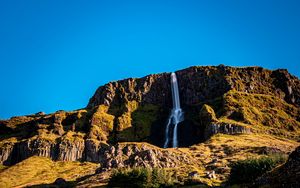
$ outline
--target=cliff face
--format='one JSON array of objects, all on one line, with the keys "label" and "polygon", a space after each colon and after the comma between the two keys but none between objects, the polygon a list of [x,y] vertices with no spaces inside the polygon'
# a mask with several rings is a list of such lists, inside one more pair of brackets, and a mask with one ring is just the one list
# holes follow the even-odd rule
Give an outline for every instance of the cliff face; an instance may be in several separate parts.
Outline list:
[{"label": "cliff face", "polygon": [[[0,121],[0,162],[7,164],[13,164],[34,155],[50,157],[54,160],[62,160],[71,161],[78,160],[100,162],[107,148],[119,142],[147,142],[159,146],[163,145],[166,122],[172,106],[172,101],[170,85],[170,73],[161,73],[137,79],[132,78],[106,84],[98,88],[85,109],[69,112],[59,111],[55,113],[46,115],[42,113],[28,116],[13,117],[9,120]],[[218,133],[232,134],[260,132],[278,135],[292,139],[299,139],[300,125],[300,81],[285,70],[268,70],[258,67],[237,68],[221,66],[215,67],[192,67],[176,72],[178,81],[181,104],[185,114],[185,120],[179,126],[179,146],[189,146],[203,141]]]},{"label": "cliff face", "polygon": [[[257,67],[236,68],[223,66],[214,67],[192,67],[182,70],[176,72],[178,81],[181,104],[185,112],[186,119],[179,128],[181,133],[179,137],[181,145],[185,146],[202,141],[215,133],[220,132],[231,134],[246,132],[251,132],[249,125],[254,127],[254,133],[256,128],[260,129],[257,125],[274,127],[278,128],[287,129],[284,125],[292,129],[298,130],[299,126],[299,118],[300,92],[300,83],[299,79],[289,74],[286,70],[282,69],[273,71]],[[128,135],[140,135],[144,138],[130,138],[129,141],[147,141],[161,147],[162,143],[160,141],[164,139],[164,131],[167,117],[172,107],[172,100],[170,87],[170,73],[162,73],[164,74],[151,75],[138,79],[126,79],[121,81],[109,83],[104,86],[99,87],[94,95],[88,103],[87,108],[92,108],[101,105],[109,107],[108,113],[113,114],[118,120],[113,123],[116,129],[115,136],[116,141],[128,141]],[[217,117],[214,125],[211,121],[206,122],[202,120],[206,118],[200,115],[203,104],[210,105]],[[267,132],[280,132],[280,131],[268,128]],[[143,120],[143,116],[150,117],[154,117],[150,120]],[[150,106],[152,110],[147,111],[142,110]],[[141,117],[139,112],[144,115]],[[286,132],[282,134],[290,134]]]},{"label": "cliff face", "polygon": [[[220,97],[225,93],[232,89],[237,91],[258,94],[265,94],[275,96],[282,99],[291,104],[300,105],[300,83],[297,78],[289,74],[287,70],[283,69],[272,71],[258,67],[235,68],[223,66],[222,65],[215,67],[192,67],[182,70],[176,72],[177,78],[179,83],[179,87],[181,102],[183,106],[188,105],[193,105],[201,103]],[[163,105],[171,108],[170,75],[170,73],[162,73],[164,74],[151,75],[138,79],[126,79],[121,81],[108,83],[104,86],[99,87],[94,95],[90,100],[88,104],[88,108],[103,104],[109,106],[114,105],[118,105],[125,102],[134,100],[143,103],[148,103],[158,105]]]}]

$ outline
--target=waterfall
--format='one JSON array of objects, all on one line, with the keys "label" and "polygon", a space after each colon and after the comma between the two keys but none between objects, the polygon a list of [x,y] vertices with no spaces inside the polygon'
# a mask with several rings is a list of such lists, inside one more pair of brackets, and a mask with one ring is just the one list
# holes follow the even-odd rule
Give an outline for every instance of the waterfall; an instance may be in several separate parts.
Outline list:
[{"label": "waterfall", "polygon": [[165,139],[164,148],[167,148],[169,144],[169,138],[170,134],[171,124],[174,125],[173,132],[173,136],[172,147],[178,147],[178,142],[177,138],[178,134],[177,132],[178,128],[178,124],[182,121],[183,121],[183,112],[181,108],[180,107],[180,103],[178,87],[177,78],[175,73],[171,73],[171,87],[172,95],[173,107],[170,116],[169,116],[165,132]]}]

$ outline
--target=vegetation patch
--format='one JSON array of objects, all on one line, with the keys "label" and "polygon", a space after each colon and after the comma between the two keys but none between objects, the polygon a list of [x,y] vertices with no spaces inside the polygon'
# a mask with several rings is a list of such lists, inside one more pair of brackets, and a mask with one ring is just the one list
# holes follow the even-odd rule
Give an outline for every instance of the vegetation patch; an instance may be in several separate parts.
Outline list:
[{"label": "vegetation patch", "polygon": [[239,184],[250,183],[254,181],[257,178],[266,172],[271,170],[280,164],[282,164],[286,161],[287,157],[285,155],[281,155],[277,154],[278,155],[266,156],[257,159],[253,158],[250,158],[245,160],[241,160],[236,162],[232,164],[231,171],[231,173],[229,177],[229,183],[232,184]]},{"label": "vegetation patch", "polygon": [[300,122],[296,120],[300,115],[300,109],[292,105],[287,103],[283,100],[274,96],[261,94],[251,94],[243,92],[231,91],[224,95],[224,107],[223,112],[219,118],[225,121],[233,121],[250,125],[255,129],[262,131],[271,133],[275,135],[283,136],[297,140],[299,139],[300,126]]},{"label": "vegetation patch", "polygon": [[118,120],[118,127],[122,127],[123,128],[116,130],[118,131],[117,136],[118,141],[125,141],[129,142],[138,141],[148,141],[148,139],[151,133],[151,127],[156,120],[158,119],[159,107],[159,106],[154,105],[150,104],[142,105],[141,106],[133,105],[133,103],[128,103],[132,105],[129,106],[132,111],[126,112],[119,117]]},{"label": "vegetation patch", "polygon": [[132,169],[118,169],[114,171],[109,181],[108,186],[109,187],[126,187],[147,188],[152,188],[167,187],[171,187],[175,185],[175,179],[172,178],[170,174],[168,174],[165,170],[161,169],[153,168],[155,169],[147,168],[134,168]]},{"label": "vegetation patch", "polygon": [[89,134],[89,138],[98,140],[102,141],[106,141],[109,134],[109,133],[113,131],[114,119],[115,118],[114,116],[107,113],[108,109],[108,107],[103,105],[100,105],[96,110],[96,112],[92,115],[91,120],[90,130]]},{"label": "vegetation patch", "polygon": [[132,112],[133,125],[135,130],[136,136],[137,139],[143,141],[149,137],[151,132],[151,127],[153,124],[158,118],[159,110],[159,106],[154,105],[150,104],[146,104],[148,105],[143,105],[138,108],[133,114]]}]

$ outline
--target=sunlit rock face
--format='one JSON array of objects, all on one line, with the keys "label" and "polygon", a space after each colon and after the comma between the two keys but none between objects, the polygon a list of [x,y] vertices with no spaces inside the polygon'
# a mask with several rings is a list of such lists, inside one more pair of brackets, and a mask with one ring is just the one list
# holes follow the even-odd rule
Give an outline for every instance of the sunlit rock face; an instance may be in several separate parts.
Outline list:
[{"label": "sunlit rock face", "polygon": [[[208,133],[211,126],[201,120],[198,115],[203,104],[210,104],[216,112],[218,116],[231,116],[236,119],[239,112],[229,109],[224,109],[225,106],[224,95],[230,91],[234,91],[252,95],[261,94],[275,97],[295,106],[299,106],[300,87],[300,83],[298,79],[290,74],[285,70],[278,70],[272,71],[258,67],[235,68],[219,65],[221,66],[192,67],[182,70],[176,72],[178,82],[180,101],[183,109],[186,113],[186,122],[182,122],[178,128],[180,131],[179,140],[179,145],[184,146],[191,145],[207,138],[212,132]],[[146,106],[150,104],[155,106],[159,109],[154,113],[155,117],[155,121],[151,125],[151,133],[149,138],[144,140],[159,146],[164,146],[161,141],[164,137],[162,133],[167,123],[168,117],[172,107],[172,98],[170,80],[170,73],[165,73],[161,74],[151,75],[138,79],[126,79],[121,81],[109,83],[99,88],[89,102],[88,109],[98,105],[105,105],[112,109],[125,104],[131,101],[136,101],[139,106]],[[235,124],[227,124],[233,128],[233,132],[250,132],[249,130]],[[220,127],[216,132],[229,133],[231,128],[227,132],[227,128]],[[192,134],[192,138],[186,138],[182,135]],[[120,111],[120,116],[125,113]],[[207,132],[205,137],[204,132]],[[246,119],[241,121],[248,121]],[[134,120],[132,125],[134,126]]]},{"label": "sunlit rock face", "polygon": [[[221,96],[225,93],[232,89],[242,92],[261,94],[266,94],[276,96],[285,100],[289,103],[300,105],[300,84],[299,79],[289,74],[287,70],[283,69],[279,69],[274,71],[269,70],[258,67],[237,68],[224,66],[208,66],[207,67],[199,66],[192,67],[182,70],[176,72],[179,88],[181,102],[182,106],[198,104]],[[108,105],[112,105],[121,103],[125,101],[129,101],[134,100],[140,102],[166,106],[170,108],[172,107],[170,79],[170,73],[163,73],[161,74],[149,75],[145,77],[137,79],[131,78],[115,82],[111,82],[98,88],[96,92],[89,102],[87,107],[92,107],[103,104]]]},{"label": "sunlit rock face", "polygon": [[[33,155],[44,156],[57,160],[74,161],[101,161],[107,148],[122,142],[147,142],[160,147],[164,144],[167,121],[173,106],[170,79],[171,73],[164,73],[146,76],[142,78],[133,78],[112,82],[98,88],[90,100],[86,108],[69,112],[59,111],[52,114],[39,113],[32,115],[15,117],[8,120],[0,121],[0,159],[1,163],[13,164]],[[185,116],[184,120],[178,124],[178,147],[185,147],[205,141],[213,135],[218,133],[229,134],[250,134],[254,132],[262,132],[295,139],[299,138],[300,124],[300,83],[299,79],[291,75],[285,70],[277,70],[273,71],[257,67],[234,68],[220,65],[221,66],[192,67],[175,72],[177,77],[180,104]]]}]

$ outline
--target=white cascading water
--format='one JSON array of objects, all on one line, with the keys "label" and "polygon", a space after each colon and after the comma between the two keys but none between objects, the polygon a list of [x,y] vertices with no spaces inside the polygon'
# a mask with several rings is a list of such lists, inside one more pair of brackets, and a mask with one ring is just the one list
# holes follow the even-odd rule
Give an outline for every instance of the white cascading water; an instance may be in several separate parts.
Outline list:
[{"label": "white cascading water", "polygon": [[171,73],[171,87],[172,95],[173,107],[170,115],[168,121],[166,128],[165,134],[166,140],[165,138],[164,148],[167,148],[169,144],[169,134],[171,127],[170,125],[173,124],[174,126],[173,132],[173,136],[172,147],[178,147],[178,142],[177,138],[178,134],[177,132],[178,128],[178,124],[183,121],[184,117],[183,116],[183,112],[181,108],[180,107],[180,103],[178,87],[177,78],[175,73]]}]

